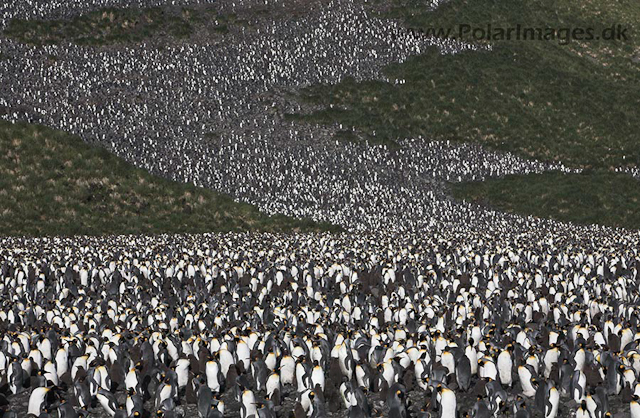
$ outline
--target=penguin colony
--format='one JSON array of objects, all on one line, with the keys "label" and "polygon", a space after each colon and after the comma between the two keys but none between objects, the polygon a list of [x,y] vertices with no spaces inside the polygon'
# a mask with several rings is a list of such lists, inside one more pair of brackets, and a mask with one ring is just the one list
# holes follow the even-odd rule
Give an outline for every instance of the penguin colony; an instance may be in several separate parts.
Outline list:
[{"label": "penguin colony", "polygon": [[484,234],[465,234],[464,240],[437,234],[421,239],[407,235],[293,235],[250,234],[52,239],[4,239],[0,242],[1,276],[0,330],[0,399],[5,416],[72,417],[82,416],[305,417],[448,417],[606,417],[619,412],[638,418],[640,359],[638,317],[638,236],[593,235],[595,239],[551,241],[543,232],[486,240]]},{"label": "penguin colony", "polygon": [[[467,44],[423,38],[403,30],[397,23],[373,17],[360,3],[346,0],[315,4],[303,17],[262,22],[251,30],[235,28],[221,42],[172,43],[159,50],[153,44],[88,48],[69,45],[30,47],[0,36],[0,107],[2,119],[41,123],[79,135],[154,173],[226,192],[265,211],[324,220],[345,226],[351,233],[338,235],[215,234],[145,237],[0,239],[0,417],[177,417],[443,417],[575,417],[640,416],[638,300],[639,234],[595,226],[585,227],[498,213],[447,198],[444,182],[565,168],[489,151],[475,145],[433,142],[423,138],[400,139],[398,148],[336,142],[330,136],[343,127],[304,126],[285,120],[282,113],[302,110],[284,94],[312,83],[335,83],[345,77],[383,79],[382,66],[424,53],[458,53],[477,48]],[[0,10],[2,23],[14,17],[65,17],[107,6],[179,4],[159,1],[34,1],[15,2]],[[221,11],[232,11],[264,2],[223,1]],[[267,6],[286,10],[290,2],[274,1]]]},{"label": "penguin colony", "polygon": [[[276,19],[259,23],[252,29],[234,26],[222,41],[198,40],[192,43],[178,42],[158,48],[150,44],[93,48],[70,45],[31,47],[0,37],[0,51],[6,59],[0,60],[0,117],[9,121],[26,120],[74,133],[153,173],[230,194],[239,200],[257,205],[262,211],[331,222],[352,230],[392,229],[399,230],[431,228],[438,217],[452,222],[451,215],[470,209],[451,210],[443,182],[519,173],[540,172],[549,169],[567,170],[561,165],[549,165],[483,149],[474,145],[438,143],[422,138],[400,140],[400,149],[332,141],[331,134],[342,127],[319,128],[286,120],[282,113],[300,112],[300,105],[288,99],[286,93],[313,83],[334,83],[345,77],[385,79],[380,71],[383,66],[422,53],[460,53],[477,47],[458,42],[438,40],[406,31],[396,22],[379,19],[360,4],[347,0],[316,4],[307,14],[295,19]],[[40,8],[53,8],[46,16],[53,15],[56,2],[39,2]],[[219,8],[224,12],[241,8],[223,1]],[[26,15],[18,12],[5,12],[5,16]],[[272,7],[286,9],[286,2]]]}]

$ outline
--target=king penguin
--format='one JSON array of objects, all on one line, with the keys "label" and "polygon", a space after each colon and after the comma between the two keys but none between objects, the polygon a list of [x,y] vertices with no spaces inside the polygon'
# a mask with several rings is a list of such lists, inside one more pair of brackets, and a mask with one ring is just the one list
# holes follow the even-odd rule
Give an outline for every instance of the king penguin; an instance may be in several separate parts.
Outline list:
[{"label": "king penguin", "polygon": [[44,387],[39,387],[34,389],[33,389],[31,394],[29,398],[28,407],[28,413],[37,417],[48,407],[48,403],[47,399],[52,388]]}]

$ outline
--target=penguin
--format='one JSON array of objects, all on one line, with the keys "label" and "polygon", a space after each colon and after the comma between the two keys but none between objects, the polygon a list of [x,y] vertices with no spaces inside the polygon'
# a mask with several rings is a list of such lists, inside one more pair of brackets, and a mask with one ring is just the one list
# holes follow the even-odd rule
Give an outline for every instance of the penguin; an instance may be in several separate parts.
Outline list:
[{"label": "penguin", "polygon": [[77,399],[78,405],[82,408],[87,409],[91,404],[92,395],[91,395],[88,387],[86,383],[84,377],[75,382],[73,388],[76,401]]},{"label": "penguin", "polygon": [[487,378],[493,381],[498,381],[498,371],[495,364],[491,358],[484,357],[478,361],[478,376],[481,378]]},{"label": "penguin", "polygon": [[575,417],[576,418],[591,418],[591,414],[587,408],[587,404],[586,400],[582,400],[576,412]]},{"label": "penguin", "polygon": [[242,392],[241,401],[240,412],[241,418],[249,418],[253,416],[255,418],[256,412],[257,414],[256,401],[255,396],[251,390],[246,389]]},{"label": "penguin", "polygon": [[221,387],[221,382],[224,380],[220,366],[218,362],[212,358],[205,365],[205,375],[207,380],[207,384],[211,391],[215,393],[220,393],[222,388]]},{"label": "penguin", "polygon": [[223,400],[217,398],[214,394],[212,401],[212,408],[215,408],[218,412],[219,410],[220,414],[224,415],[225,409],[225,404]]},{"label": "penguin", "polygon": [[264,361],[260,358],[255,358],[251,363],[252,375],[256,384],[255,388],[257,392],[266,390],[266,383],[269,376],[271,372]]},{"label": "penguin", "polygon": [[213,398],[211,389],[206,385],[201,385],[198,390],[197,401],[197,405],[200,418],[207,418],[211,409]]},{"label": "penguin", "polygon": [[471,363],[469,359],[466,355],[461,355],[456,365],[456,382],[460,390],[466,393],[469,389],[471,384],[471,378],[472,374],[471,369]]},{"label": "penguin", "polygon": [[365,389],[358,386],[353,388],[353,397],[355,401],[356,406],[367,416],[372,416],[372,410],[368,400],[366,396]]},{"label": "penguin", "polygon": [[438,386],[437,389],[439,406],[440,410],[440,418],[456,418],[457,414],[457,408],[456,397],[455,393],[451,390],[442,386]]},{"label": "penguin", "polygon": [[536,388],[535,386],[537,382],[534,376],[535,371],[532,366],[528,365],[522,365],[518,367],[518,375],[522,390],[522,395],[528,398],[534,397],[536,392]]},{"label": "penguin", "polygon": [[397,382],[397,373],[394,367],[391,359],[379,364],[377,369],[379,373],[380,380],[385,382],[390,387]]},{"label": "penguin", "polygon": [[[562,358],[562,364],[559,370],[559,388],[563,394],[570,394],[572,389],[572,380],[574,376],[574,372],[575,368],[570,364],[567,358]],[[582,368],[587,369],[586,366]]]},{"label": "penguin", "polygon": [[296,362],[295,374],[296,378],[296,383],[297,391],[300,393],[313,388],[313,385],[311,381],[312,368],[310,364],[305,361],[305,356],[301,354]]},{"label": "penguin", "polygon": [[144,413],[143,401],[142,397],[136,392],[134,388],[129,388],[127,392],[127,397],[125,403],[125,408],[128,416],[132,416],[136,412],[142,415],[143,411]]},{"label": "penguin", "polygon": [[523,418],[528,418],[530,417],[530,413],[527,407],[526,401],[525,400],[522,396],[518,395],[515,400],[514,403],[513,407],[514,413],[514,417]]},{"label": "penguin", "polygon": [[296,370],[296,363],[294,359],[290,355],[286,355],[281,358],[280,363],[280,370],[281,382],[283,385],[292,384],[294,383],[294,378]]},{"label": "penguin", "polygon": [[365,413],[361,408],[356,405],[354,405],[348,409],[348,418],[370,418],[370,415],[365,414]]},{"label": "penguin", "polygon": [[52,389],[48,387],[40,387],[33,389],[30,395],[28,405],[28,413],[37,417],[48,407],[49,403],[47,399],[49,394]]},{"label": "penguin", "polygon": [[360,361],[356,364],[354,372],[358,386],[370,389],[372,383],[371,374],[371,370],[368,364],[364,361]]},{"label": "penguin", "polygon": [[574,372],[571,383],[571,395],[573,399],[576,403],[580,404],[582,400],[585,400],[586,396],[586,377],[581,370],[576,369]]},{"label": "penguin", "polygon": [[207,418],[223,418],[223,414],[217,409],[215,405],[212,405],[210,410],[207,416]]},{"label": "penguin", "polygon": [[595,388],[591,388],[590,392],[587,396],[587,407],[594,418],[603,418],[606,413],[609,409],[608,397],[607,396],[606,388],[602,386],[599,386]]},{"label": "penguin", "polygon": [[396,390],[390,390],[387,396],[387,404],[389,409],[388,418],[407,418],[408,414],[405,404],[404,398],[405,394],[400,388]]},{"label": "penguin", "polygon": [[486,403],[479,395],[478,398],[472,409],[472,416],[475,418],[489,418],[493,416],[491,411]]},{"label": "penguin", "polygon": [[112,417],[115,416],[116,412],[119,408],[118,403],[114,395],[110,392],[102,388],[98,390],[96,398],[104,410],[108,414]]},{"label": "penguin", "polygon": [[630,403],[630,417],[633,418],[640,418],[640,404],[639,402],[640,398],[639,396],[634,394]]},{"label": "penguin", "polygon": [[154,403],[156,410],[159,409],[160,405],[167,399],[172,399],[177,391],[175,387],[171,383],[172,379],[167,375],[161,381],[155,391],[155,399]]},{"label": "penguin", "polygon": [[276,405],[280,405],[280,394],[282,390],[281,385],[280,379],[280,375],[278,370],[274,370],[267,379],[265,386],[266,393],[269,398],[273,400]]},{"label": "penguin", "polygon": [[9,389],[12,394],[17,394],[23,392],[23,371],[21,366],[19,362],[14,358],[10,364],[7,373],[7,380],[9,385]]},{"label": "penguin", "polygon": [[544,418],[556,418],[558,413],[559,405],[559,400],[560,398],[558,390],[551,384],[548,390],[548,394],[545,400]]},{"label": "penguin", "polygon": [[531,414],[529,410],[526,405],[526,404],[523,403],[519,409],[515,412],[514,418],[531,418]]},{"label": "penguin", "polygon": [[455,359],[452,352],[446,349],[442,352],[440,359],[440,362],[443,367],[447,370],[447,375],[450,375],[455,373],[456,372],[455,365]]},{"label": "penguin", "polygon": [[317,359],[314,363],[311,373],[311,387],[316,387],[316,385],[320,386],[321,390],[324,391],[325,385],[325,379],[324,372]]},{"label": "penguin", "polygon": [[125,376],[124,383],[125,381],[125,389],[128,390],[132,388],[138,391],[140,390],[141,383],[137,367],[131,367]]},{"label": "penguin", "polygon": [[506,392],[503,388],[500,382],[496,381],[490,381],[485,384],[485,389],[487,393],[488,397],[488,404],[491,411],[495,414],[501,413],[508,399],[508,396]]},{"label": "penguin", "polygon": [[416,361],[414,367],[414,372],[418,386],[422,389],[426,391],[428,384],[427,385],[430,369],[429,365],[431,361],[427,359],[428,354],[425,350],[421,355]]},{"label": "penguin", "polygon": [[[310,410],[311,414],[309,416],[312,418],[322,418],[326,417],[326,415],[324,403],[321,397],[321,392],[317,392],[313,389],[308,395],[311,402],[311,406]],[[317,387],[319,388],[319,384]]]},{"label": "penguin", "polygon": [[78,418],[78,414],[75,410],[72,405],[66,402],[62,402],[57,408],[58,412],[58,417],[61,418]]},{"label": "penguin", "polygon": [[189,380],[190,361],[185,358],[181,358],[176,361],[175,369],[177,386],[178,390],[184,390],[186,387]]},{"label": "penguin", "polygon": [[274,411],[269,408],[267,404],[263,403],[257,403],[256,405],[257,409],[257,413],[256,418],[276,418],[276,415]]},{"label": "penguin", "polygon": [[352,406],[356,406],[357,402],[355,398],[354,385],[349,381],[345,377],[339,388],[339,391],[344,404],[346,409],[348,409]]},{"label": "penguin", "polygon": [[498,356],[497,363],[498,372],[500,383],[504,386],[511,387],[513,382],[512,376],[513,362],[512,354],[514,350],[513,344],[508,344],[505,350],[502,350]]}]

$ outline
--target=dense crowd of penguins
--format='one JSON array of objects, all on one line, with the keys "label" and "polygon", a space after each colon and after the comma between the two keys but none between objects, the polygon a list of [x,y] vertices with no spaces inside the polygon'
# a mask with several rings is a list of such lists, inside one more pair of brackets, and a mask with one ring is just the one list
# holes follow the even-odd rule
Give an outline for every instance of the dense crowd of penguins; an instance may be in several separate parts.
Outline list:
[{"label": "dense crowd of penguins", "polygon": [[408,235],[354,234],[250,234],[52,239],[3,239],[0,243],[0,331],[0,401],[4,417],[32,416],[196,417],[372,417],[560,417],[601,418],[611,416],[640,417],[640,390],[638,238],[609,232],[579,241],[568,239],[555,241],[542,232],[486,240],[486,235],[469,233],[460,241],[435,233],[428,238]]},{"label": "dense crowd of penguins", "polygon": [[[0,36],[0,117],[9,121],[28,120],[75,133],[156,174],[225,192],[268,211],[342,224],[349,234],[225,234],[17,239],[0,239],[0,417],[222,417],[261,418],[284,417],[515,417],[640,418],[640,365],[638,311],[640,234],[595,226],[584,227],[499,213],[447,198],[445,182],[565,168],[486,150],[477,145],[438,142],[423,138],[400,139],[398,147],[337,141],[331,138],[346,126],[319,127],[290,122],[282,114],[309,110],[289,99],[288,92],[313,83],[335,83],[346,77],[388,80],[380,70],[384,65],[424,53],[469,53],[474,45],[426,38],[373,15],[357,1],[331,0],[310,4],[307,13],[294,19],[277,19],[247,28],[232,28],[222,42],[195,41],[93,48],[67,44],[33,47]],[[12,1],[0,7],[2,26],[11,18],[60,18],[108,6],[187,4],[195,1],[132,0]],[[234,11],[257,4],[286,9],[293,0],[220,1],[221,11]]]}]

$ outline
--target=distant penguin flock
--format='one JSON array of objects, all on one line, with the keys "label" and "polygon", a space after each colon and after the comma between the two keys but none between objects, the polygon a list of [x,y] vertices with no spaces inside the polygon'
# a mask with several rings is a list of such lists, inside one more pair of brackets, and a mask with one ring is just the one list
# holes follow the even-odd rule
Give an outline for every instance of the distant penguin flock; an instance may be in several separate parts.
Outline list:
[{"label": "distant penguin flock", "polygon": [[0,417],[28,416],[39,417],[375,417],[584,417],[639,416],[640,377],[640,289],[638,245],[622,248],[610,240],[607,251],[584,242],[553,242],[533,235],[485,242],[482,238],[426,237],[338,234],[210,234],[185,236],[78,238],[3,239],[0,243]]},{"label": "distant penguin flock", "polygon": [[[229,24],[229,33],[216,40],[194,34],[193,39],[167,41],[158,47],[152,38],[138,44],[115,44],[96,48],[65,43],[40,46],[24,45],[0,33],[0,102],[0,118],[11,122],[26,121],[73,133],[154,174],[226,193],[263,211],[329,222],[353,231],[390,230],[394,232],[431,228],[441,223],[500,223],[503,216],[476,212],[470,205],[453,203],[447,196],[446,181],[480,180],[486,177],[568,169],[563,166],[524,159],[508,153],[487,150],[479,145],[433,141],[428,138],[397,138],[398,147],[336,140],[335,134],[352,128],[343,125],[321,127],[289,120],[287,113],[306,113],[309,107],[290,96],[300,88],[319,83],[334,84],[349,76],[357,80],[376,79],[401,84],[403,80],[388,79],[382,71],[385,65],[404,61],[419,54],[491,53],[480,47],[457,41],[432,38],[406,30],[399,22],[380,18],[363,0],[323,0],[302,4],[302,0],[236,0],[215,3],[222,14],[236,13],[251,23],[247,26]],[[70,16],[109,5],[143,5],[145,0],[75,0],[71,2],[41,1],[15,2],[0,10],[3,19]],[[304,12],[287,18],[287,10],[302,8]],[[267,10],[274,11],[271,19],[261,18]],[[151,6],[163,3],[159,0],[147,0]]]}]

